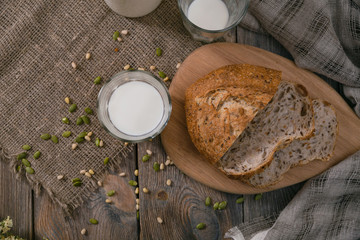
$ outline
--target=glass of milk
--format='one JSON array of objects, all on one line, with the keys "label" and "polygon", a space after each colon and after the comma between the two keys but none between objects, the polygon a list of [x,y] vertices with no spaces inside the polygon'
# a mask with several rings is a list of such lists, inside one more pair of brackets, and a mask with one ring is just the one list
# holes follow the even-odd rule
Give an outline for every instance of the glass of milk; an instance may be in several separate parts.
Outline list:
[{"label": "glass of milk", "polygon": [[172,107],[169,93],[164,83],[150,73],[143,71],[123,71],[118,73],[111,77],[109,81],[102,87],[98,95],[97,108],[98,118],[101,124],[110,134],[119,139],[128,142],[140,142],[146,140],[151,139],[160,134],[166,125],[170,117]]},{"label": "glass of milk", "polygon": [[178,4],[183,21],[185,27],[193,38],[193,39],[207,43],[212,42],[222,37],[227,32],[238,24],[245,15],[247,11],[249,0],[178,0]]},{"label": "glass of milk", "polygon": [[128,17],[141,17],[148,14],[154,10],[158,7],[162,0],[105,0],[105,3],[115,12],[123,16]]}]

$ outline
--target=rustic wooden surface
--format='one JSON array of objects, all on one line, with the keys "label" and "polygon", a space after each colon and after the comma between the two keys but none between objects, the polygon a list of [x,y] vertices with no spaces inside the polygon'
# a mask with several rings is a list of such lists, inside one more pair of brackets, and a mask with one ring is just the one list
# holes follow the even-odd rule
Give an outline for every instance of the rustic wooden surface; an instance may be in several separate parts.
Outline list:
[{"label": "rustic wooden surface", "polygon": [[[224,233],[233,226],[260,216],[267,216],[283,209],[301,187],[302,183],[263,194],[262,200],[254,200],[254,195],[244,195],[245,200],[243,204],[236,204],[235,200],[242,195],[230,194],[217,191],[191,179],[174,166],[170,166],[159,172],[154,172],[152,165],[154,161],[165,162],[166,154],[158,137],[152,141],[134,145],[132,152],[120,167],[126,173],[126,177],[119,177],[117,173],[110,174],[104,181],[104,185],[75,212],[72,219],[64,216],[60,208],[53,204],[45,192],[36,197],[33,192],[24,180],[20,181],[8,170],[8,165],[0,160],[0,219],[10,215],[14,222],[14,232],[27,239],[116,239],[223,239]],[[278,42],[271,37],[244,30],[239,27],[227,37],[227,41],[237,42],[251,45],[265,49],[286,57],[291,57]],[[134,192],[135,188],[126,183],[131,179],[137,180],[141,189],[146,186],[150,191],[147,195],[140,190],[139,196],[140,200],[139,220],[136,219],[135,201],[137,197]],[[228,201],[228,207],[221,211],[215,211],[204,205],[205,196],[209,196],[215,201]],[[115,189],[117,193],[112,198],[113,204],[105,204],[106,192],[111,189]],[[148,162],[142,163],[141,158],[147,149],[153,150],[153,155]],[[207,224],[206,229],[200,231],[195,228],[200,221]],[[99,225],[92,225],[87,222],[92,216],[99,220]],[[137,167],[140,172],[139,178],[135,177],[133,173]],[[329,83],[338,91],[340,86],[333,82]],[[173,183],[170,187],[166,185],[166,179],[171,179]],[[87,233],[84,237],[80,233],[83,228],[87,229]],[[162,217],[163,224],[157,223],[156,217]]]}]

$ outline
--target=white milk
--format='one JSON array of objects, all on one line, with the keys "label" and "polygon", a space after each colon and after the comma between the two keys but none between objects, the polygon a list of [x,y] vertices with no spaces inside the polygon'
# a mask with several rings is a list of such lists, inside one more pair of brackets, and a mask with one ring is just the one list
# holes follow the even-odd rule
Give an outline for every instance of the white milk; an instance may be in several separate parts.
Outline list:
[{"label": "white milk", "polygon": [[190,21],[194,24],[201,28],[208,30],[220,30],[225,28],[227,24],[229,17],[229,13],[227,8],[224,2],[220,0],[195,0],[189,5],[187,16]]},{"label": "white milk", "polygon": [[112,94],[109,100],[108,107],[109,118],[115,127],[122,132],[129,135],[142,135],[148,133],[158,126],[163,116],[164,110],[164,104],[160,94],[154,87],[147,83],[139,81],[130,81],[119,86]]}]

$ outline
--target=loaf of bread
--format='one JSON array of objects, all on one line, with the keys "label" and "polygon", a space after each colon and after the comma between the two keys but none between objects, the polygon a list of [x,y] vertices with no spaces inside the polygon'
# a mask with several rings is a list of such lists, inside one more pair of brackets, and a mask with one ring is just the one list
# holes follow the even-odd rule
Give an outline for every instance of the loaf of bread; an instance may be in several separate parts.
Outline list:
[{"label": "loaf of bread", "polygon": [[273,97],[281,80],[281,72],[263,67],[246,64],[239,64],[221,67],[198,80],[186,90],[185,108],[187,127],[192,141],[200,153],[213,163],[217,162],[254,117],[258,111],[264,108]]},{"label": "loaf of bread", "polygon": [[295,139],[306,139],[314,132],[314,122],[312,102],[304,86],[284,81],[282,80],[275,95],[269,104],[262,110],[258,112],[251,122],[247,125],[245,129],[221,158],[217,163],[219,169],[232,178],[248,178],[265,168],[273,160],[275,151],[285,147]]}]

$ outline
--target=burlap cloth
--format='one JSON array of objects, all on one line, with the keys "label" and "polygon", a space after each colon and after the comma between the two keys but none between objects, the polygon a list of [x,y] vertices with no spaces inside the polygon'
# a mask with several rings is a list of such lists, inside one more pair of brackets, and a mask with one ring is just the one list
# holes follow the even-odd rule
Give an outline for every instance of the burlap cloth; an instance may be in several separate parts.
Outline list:
[{"label": "burlap cloth", "polygon": [[[97,95],[102,85],[93,85],[94,77],[101,76],[105,81],[128,64],[135,68],[142,67],[148,69],[152,64],[172,78],[176,70],[176,65],[201,44],[190,39],[182,24],[176,1],[166,0],[153,12],[145,17],[133,19],[125,18],[111,11],[103,1],[55,0],[18,1],[6,0],[0,2],[0,121],[2,125],[0,129],[0,142],[1,158],[10,161],[10,166],[15,170],[20,163],[16,158],[16,154],[22,152],[21,145],[26,144],[33,145],[28,158],[36,174],[24,174],[36,192],[42,187],[48,192],[52,200],[58,203],[66,212],[70,212],[81,204],[86,197],[97,188],[96,182],[101,179],[109,168],[116,168],[130,149],[113,138],[100,127],[96,115],[90,116],[92,124],[77,126],[75,122],[77,117],[83,114],[85,106],[96,110]],[[81,143],[78,149],[71,151],[71,145],[76,135],[83,131],[94,131],[92,142]],[[112,41],[113,31],[127,29],[129,34],[122,37],[124,42]],[[63,99],[68,96],[79,106],[75,113],[68,113],[68,106]],[[42,133],[56,134],[59,138],[58,144],[40,139]],[[93,169],[96,174],[90,179],[79,174],[80,169]],[[72,187],[71,179],[76,177],[81,177],[84,183],[83,187]],[[95,136],[101,138],[105,143],[103,148],[96,147],[94,143]],[[69,138],[61,137],[62,131],[71,130],[74,134]],[[31,156],[38,149],[43,155],[35,161]],[[70,118],[71,125],[62,124],[61,119],[66,116]],[[162,48],[163,54],[160,58],[154,54],[157,47]],[[108,166],[104,166],[103,161],[104,157],[111,157]],[[76,70],[70,66],[73,61],[78,65]],[[85,56],[88,51],[92,57],[86,61]],[[65,175],[63,180],[57,180],[57,175]],[[26,173],[22,168],[20,174]],[[119,51],[115,52],[116,47]]]}]

